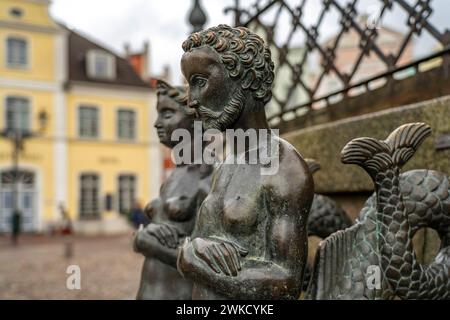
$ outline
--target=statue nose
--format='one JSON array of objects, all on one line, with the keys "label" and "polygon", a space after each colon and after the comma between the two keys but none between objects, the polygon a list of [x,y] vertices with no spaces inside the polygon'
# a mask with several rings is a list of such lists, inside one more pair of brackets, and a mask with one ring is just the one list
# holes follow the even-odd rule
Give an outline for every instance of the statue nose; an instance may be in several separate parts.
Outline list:
[{"label": "statue nose", "polygon": [[160,119],[159,121],[159,119],[154,123],[154,127],[158,129],[163,127],[162,126]]},{"label": "statue nose", "polygon": [[189,107],[192,108],[197,109],[200,105],[199,101],[197,100],[193,100],[189,103]]}]

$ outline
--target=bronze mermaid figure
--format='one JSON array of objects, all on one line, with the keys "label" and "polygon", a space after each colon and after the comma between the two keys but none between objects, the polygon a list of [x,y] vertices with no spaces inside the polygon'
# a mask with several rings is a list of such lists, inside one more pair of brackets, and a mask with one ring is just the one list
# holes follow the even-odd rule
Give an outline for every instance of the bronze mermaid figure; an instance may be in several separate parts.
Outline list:
[{"label": "bronze mermaid figure", "polygon": [[[151,219],[151,223],[137,232],[134,241],[134,249],[145,256],[137,299],[151,300],[156,299],[186,300],[191,299],[192,291],[192,282],[181,277],[176,268],[176,259],[178,252],[178,248],[186,236],[190,236],[195,223],[197,210],[209,191],[211,180],[212,166],[201,164],[177,164],[174,170],[161,187],[159,197],[151,202],[146,208],[146,212]],[[158,100],[157,105],[158,117],[155,126],[161,143],[170,148],[174,147],[176,142],[172,141],[171,136],[175,129],[185,129],[192,133],[194,120],[187,110],[186,103],[187,99],[185,90],[181,88],[175,88],[160,79],[157,84],[158,92]]]},{"label": "bronze mermaid figure", "polygon": [[[307,294],[308,299],[394,299],[450,299],[450,183],[447,174],[430,170],[415,170],[400,174],[400,170],[414,154],[422,142],[431,132],[430,126],[422,123],[414,123],[402,126],[396,130],[384,141],[368,138],[362,138],[351,141],[342,151],[342,161],[347,164],[355,164],[363,168],[374,182],[375,194],[367,202],[360,215],[360,221],[348,229],[334,234],[321,243],[316,259],[315,267]],[[413,235],[422,227],[430,227],[437,231],[441,239],[441,250],[431,265],[423,265],[418,262],[412,244]],[[378,286],[368,286],[368,269],[378,267],[380,271],[380,282]]]},{"label": "bronze mermaid figure", "polygon": [[[264,106],[271,99],[274,74],[274,66],[269,49],[258,35],[243,27],[232,28],[223,24],[209,29],[192,34],[183,44],[184,53],[181,63],[183,73],[189,84],[189,105],[200,117],[206,129],[214,129],[222,132],[228,129],[244,132],[255,130],[263,133],[259,135],[257,143],[251,146],[250,141],[241,149],[229,147],[227,156],[215,172],[210,193],[199,209],[196,226],[191,238],[187,238],[178,255],[178,270],[188,279],[194,282],[193,299],[299,299],[307,252],[307,235],[306,224],[314,192],[313,181],[305,162],[292,145],[277,136],[271,131],[267,122]],[[278,171],[274,174],[263,174],[265,168],[276,161],[266,164],[247,161],[247,155],[256,150],[259,154],[277,149]],[[246,160],[240,163],[237,159]]]}]

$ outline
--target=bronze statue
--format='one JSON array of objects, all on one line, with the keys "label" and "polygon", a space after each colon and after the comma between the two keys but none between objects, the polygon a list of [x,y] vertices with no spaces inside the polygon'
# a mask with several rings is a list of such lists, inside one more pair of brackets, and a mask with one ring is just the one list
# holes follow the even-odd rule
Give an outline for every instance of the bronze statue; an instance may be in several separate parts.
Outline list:
[{"label": "bronze statue", "polygon": [[[176,259],[178,252],[178,247],[186,236],[190,236],[195,223],[197,209],[209,191],[212,170],[211,166],[205,165],[177,163],[174,170],[162,186],[160,190],[160,197],[152,201],[146,208],[146,212],[151,220],[150,224],[137,232],[134,241],[135,251],[143,254],[145,258],[139,291],[136,299],[191,299],[192,289],[191,281],[182,278],[176,269]],[[161,143],[169,148],[173,148],[177,142],[172,141],[171,136],[175,129],[185,129],[192,133],[193,129],[193,117],[189,115],[186,104],[187,98],[184,89],[172,87],[163,81],[158,80],[158,100],[157,104],[158,116],[155,126]]]},{"label": "bronze statue", "polygon": [[[413,155],[421,143],[431,132],[430,127],[422,123],[403,125],[396,130],[384,141],[368,138],[357,139],[350,142],[342,151],[342,161],[347,164],[355,164],[362,167],[371,177],[375,186],[375,195],[369,199],[362,211],[358,222],[349,229],[334,234],[321,243],[316,257],[315,266],[307,296],[310,299],[392,299],[396,297],[403,299],[450,299],[450,182],[448,176],[439,172],[428,170],[413,170],[400,175],[400,169]],[[417,260],[412,244],[412,238],[417,230],[424,227],[434,228],[440,235],[442,247],[434,262],[429,265],[421,265]],[[380,276],[379,283],[375,281],[371,282],[368,275],[375,275],[378,267]]]},{"label": "bronze statue", "polygon": [[[270,50],[259,36],[243,27],[219,26],[192,34],[183,44],[184,53],[181,63],[183,73],[189,84],[189,113],[201,118],[204,130],[214,129],[219,132],[243,132],[257,130],[261,133],[256,141],[245,140],[243,145],[237,146],[227,140],[227,153],[215,172],[210,192],[198,209],[197,218],[191,237],[186,236],[181,247],[179,239],[189,233],[184,231],[173,237],[169,229],[144,233],[146,239],[136,243],[149,244],[147,253],[153,254],[155,248],[171,247],[171,254],[153,255],[173,266],[176,252],[177,256],[176,266],[185,279],[193,282],[192,299],[299,299],[307,256],[308,216],[314,196],[313,181],[306,163],[293,147],[269,129],[264,109],[265,104],[270,100],[274,76]],[[349,164],[357,164],[367,171],[375,185],[375,195],[369,199],[362,211],[359,220],[352,226],[328,236],[319,246],[306,298],[316,299],[447,299],[450,294],[450,182],[446,174],[428,170],[417,170],[400,174],[400,169],[412,156],[422,142],[430,133],[430,128],[424,123],[404,125],[395,131],[384,141],[367,138],[353,140],[342,150],[342,162]],[[430,227],[438,231],[442,241],[442,248],[432,265],[422,265],[417,261],[412,245],[412,238],[417,229]],[[271,162],[250,162],[253,151],[271,154]],[[278,166],[275,174],[263,174],[263,170],[274,163],[276,158]]]},{"label": "bronze statue", "polygon": [[[265,104],[271,99],[274,76],[270,50],[259,36],[244,27],[233,28],[223,25],[192,34],[183,44],[184,53],[181,63],[183,73],[189,84],[189,105],[202,120],[204,128],[224,131],[228,129],[241,130],[266,129],[266,134],[258,137],[257,146],[246,143],[244,148],[228,148],[229,153],[214,174],[211,191],[199,209],[196,225],[191,238],[187,237],[178,255],[177,269],[187,278],[194,282],[193,299],[298,299],[300,293],[307,253],[307,220],[314,193],[313,181],[305,162],[292,145],[275,135],[269,128],[264,109]],[[262,169],[267,164],[249,162],[246,156],[255,150],[266,151],[274,145],[278,146],[277,159],[279,163],[277,174],[269,175],[262,174]],[[245,158],[245,164],[233,160]]]},{"label": "bronze statue", "polygon": [[[309,253],[309,257],[305,272],[303,283],[303,290],[306,290],[309,284],[313,265],[313,258],[316,252],[318,242],[326,238],[336,232],[350,227],[352,223],[344,209],[335,201],[329,197],[321,194],[315,193],[308,220],[308,224],[307,226],[309,241],[308,247]],[[312,175],[321,169],[320,163],[313,159],[305,159],[308,165],[310,171]],[[315,239],[311,238],[313,237],[318,237]]]},{"label": "bronze statue", "polygon": [[[336,232],[350,227],[352,223],[344,209],[335,201],[329,197],[315,193],[308,220],[308,226],[307,228],[309,236],[316,236],[324,239]],[[321,166],[316,160],[310,159],[305,159],[308,165],[311,174],[313,174],[320,170]]]}]

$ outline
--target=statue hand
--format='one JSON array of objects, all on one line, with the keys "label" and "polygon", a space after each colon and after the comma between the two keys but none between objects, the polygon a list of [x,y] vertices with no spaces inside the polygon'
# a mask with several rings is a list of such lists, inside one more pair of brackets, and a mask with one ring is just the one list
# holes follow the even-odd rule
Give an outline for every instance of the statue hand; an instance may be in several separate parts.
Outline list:
[{"label": "statue hand", "polygon": [[247,255],[248,251],[232,243],[226,242],[217,242],[201,238],[197,238],[192,241],[192,245],[196,256],[205,262],[215,273],[222,273],[228,276],[236,276],[241,269],[241,263],[240,258]]},{"label": "statue hand", "polygon": [[144,255],[148,257],[152,255],[152,250],[151,241],[155,241],[153,236],[149,235],[145,230],[142,225],[141,225],[138,230],[134,233],[133,244],[133,248],[134,252],[143,254]]},{"label": "statue hand", "polygon": [[151,235],[158,239],[158,240],[162,245],[170,248],[175,249],[179,246],[179,238],[184,235],[175,227],[168,224],[149,224],[145,229],[146,232]]}]

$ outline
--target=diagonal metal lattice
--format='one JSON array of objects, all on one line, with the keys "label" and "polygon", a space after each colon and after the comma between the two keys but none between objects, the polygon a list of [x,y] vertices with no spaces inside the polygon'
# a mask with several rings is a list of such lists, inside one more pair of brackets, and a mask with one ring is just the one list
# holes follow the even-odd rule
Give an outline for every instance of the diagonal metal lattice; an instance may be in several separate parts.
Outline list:
[{"label": "diagonal metal lattice", "polygon": [[[235,24],[248,27],[265,37],[272,50],[276,65],[275,76],[276,82],[282,80],[282,90],[274,90],[272,102],[275,111],[268,115],[271,120],[282,121],[286,113],[301,115],[321,105],[328,106],[332,103],[334,97],[347,97],[350,90],[362,85],[367,87],[370,81],[393,75],[397,71],[406,69],[413,59],[405,59],[406,54],[410,54],[410,48],[414,39],[425,35],[437,43],[444,53],[448,53],[450,42],[450,32],[446,30],[441,31],[430,22],[433,9],[433,0],[386,0],[370,1],[377,5],[376,18],[361,24],[361,17],[364,12],[366,0],[261,0],[243,1],[235,0],[235,5],[224,10],[235,14]],[[389,17],[398,19],[400,15],[404,21],[401,40],[397,42],[395,50],[387,52],[380,43],[380,33]],[[351,57],[350,67],[342,68],[339,63],[339,54],[345,46],[344,39],[350,33],[355,35],[358,53]],[[368,57],[378,63],[376,72],[365,79],[358,75]],[[307,72],[311,64],[311,59],[315,59],[319,69],[311,76],[312,72]],[[313,18],[310,14],[313,5],[315,14]],[[330,31],[330,18],[334,23]],[[332,89],[328,84],[332,77]],[[296,92],[302,93],[300,98]],[[378,26],[382,20],[383,26]]]}]

